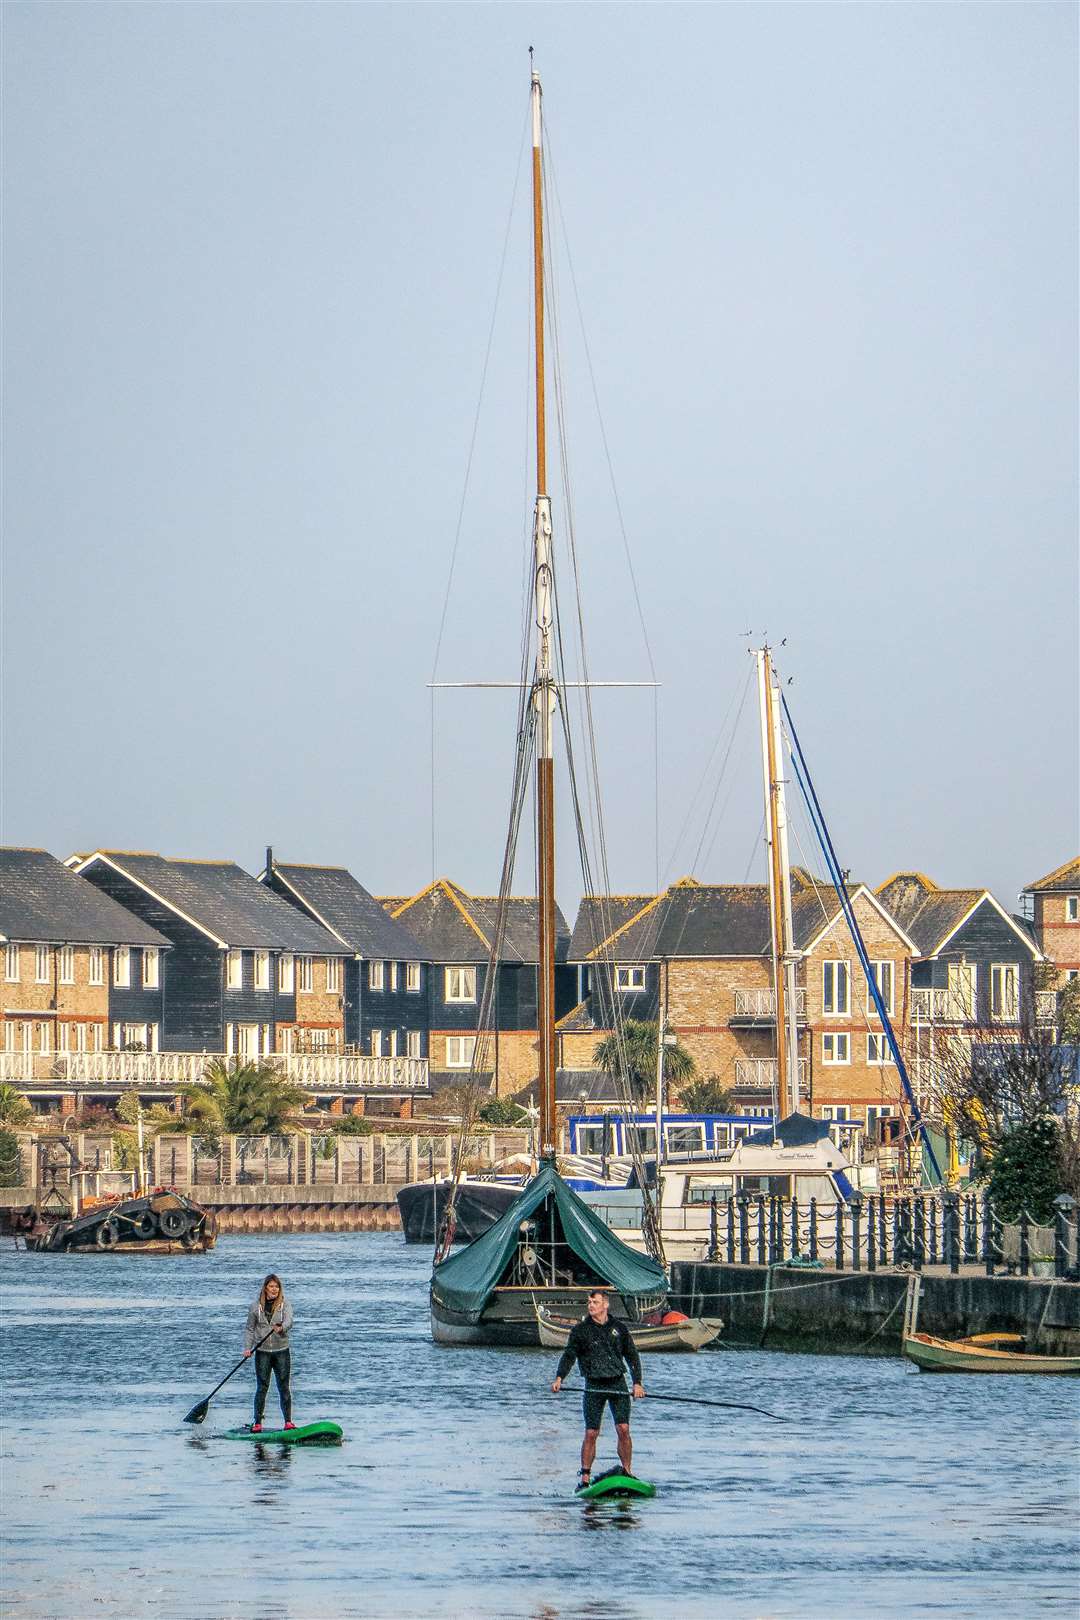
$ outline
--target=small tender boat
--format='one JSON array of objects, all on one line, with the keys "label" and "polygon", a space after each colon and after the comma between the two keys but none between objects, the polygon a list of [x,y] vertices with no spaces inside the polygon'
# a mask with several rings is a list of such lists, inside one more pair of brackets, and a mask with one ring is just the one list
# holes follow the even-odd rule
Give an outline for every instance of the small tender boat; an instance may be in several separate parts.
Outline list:
[{"label": "small tender boat", "polygon": [[575,1494],[578,1498],[591,1501],[605,1498],[650,1498],[656,1496],[656,1487],[651,1483],[630,1474],[626,1474],[620,1465],[596,1476],[589,1485],[577,1488]]},{"label": "small tender boat", "polygon": [[149,1253],[202,1252],[215,1246],[217,1225],[216,1215],[175,1190],[162,1188],[147,1194],[110,1199],[84,1200],[81,1212],[73,1218],[57,1219],[46,1225],[40,1219],[27,1234],[26,1247],[45,1253]]},{"label": "small tender boat", "polygon": [[[702,1318],[692,1319],[674,1311],[652,1313],[655,1319],[631,1320],[627,1323],[634,1343],[639,1351],[696,1351],[717,1339],[724,1325],[720,1318]],[[536,1315],[541,1346],[553,1349],[565,1348],[571,1331],[580,1317],[560,1315],[541,1304],[536,1304]]]},{"label": "small tender boat", "polygon": [[264,1428],[261,1432],[255,1432],[248,1426],[226,1430],[223,1438],[260,1443],[269,1443],[304,1446],[337,1446],[343,1443],[343,1430],[337,1423],[329,1421],[320,1421],[299,1426],[289,1430]]},{"label": "small tender boat", "polygon": [[1080,1356],[1067,1356],[1032,1353],[1016,1347],[1025,1344],[1022,1336],[1014,1334],[982,1334],[959,1340],[944,1340],[925,1333],[914,1333],[904,1337],[903,1354],[923,1372],[1034,1374],[1080,1374]]}]

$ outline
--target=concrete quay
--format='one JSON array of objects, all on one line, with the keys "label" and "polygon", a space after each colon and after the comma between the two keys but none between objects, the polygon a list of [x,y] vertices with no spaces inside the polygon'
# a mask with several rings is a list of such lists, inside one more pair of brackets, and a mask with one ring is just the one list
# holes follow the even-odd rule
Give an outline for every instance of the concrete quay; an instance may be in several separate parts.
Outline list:
[{"label": "concrete quay", "polygon": [[[770,1266],[676,1261],[671,1267],[673,1305],[689,1315],[721,1316],[726,1324],[721,1338],[724,1345],[850,1354],[898,1355],[909,1271],[845,1271],[786,1265]],[[1080,1284],[1051,1279],[988,1275],[972,1266],[953,1276],[947,1269],[923,1268],[918,1330],[948,1339],[992,1331],[1018,1332],[1045,1353],[1080,1355]]]}]

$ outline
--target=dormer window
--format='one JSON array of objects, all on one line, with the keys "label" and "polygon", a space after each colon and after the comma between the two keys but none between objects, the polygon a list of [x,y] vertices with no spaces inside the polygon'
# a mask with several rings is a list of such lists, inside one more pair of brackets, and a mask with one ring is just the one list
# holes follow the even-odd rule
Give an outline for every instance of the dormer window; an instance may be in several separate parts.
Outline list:
[{"label": "dormer window", "polygon": [[642,992],[645,988],[645,970],[643,966],[620,966],[615,969],[615,984],[616,990],[622,993]]}]

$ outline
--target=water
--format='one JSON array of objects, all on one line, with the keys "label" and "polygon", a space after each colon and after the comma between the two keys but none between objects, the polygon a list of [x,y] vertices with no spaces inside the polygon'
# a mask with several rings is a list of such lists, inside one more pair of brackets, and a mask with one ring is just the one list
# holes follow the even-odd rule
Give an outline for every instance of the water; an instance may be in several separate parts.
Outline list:
[{"label": "water", "polygon": [[[730,1352],[650,1359],[646,1382],[660,1390],[758,1403],[789,1419],[647,1403],[635,1408],[636,1468],[661,1488],[653,1502],[584,1506],[571,1498],[581,1426],[578,1397],[549,1394],[555,1356],[541,1351],[436,1349],[425,1315],[429,1254],[389,1234],[228,1237],[207,1257],[0,1256],[3,1291],[5,1613],[14,1620],[152,1616],[167,1620],[375,1620],[436,1614],[482,1620],[634,1620],[676,1612],[682,1620],[814,1620],[819,1617],[1075,1616],[1080,1610],[1077,1498],[1078,1386],[1069,1380],[921,1376],[898,1361]],[[230,1443],[214,1436],[250,1418],[251,1364],[218,1395],[201,1430],[180,1421],[239,1356],[246,1306],[269,1269],[280,1270],[297,1311],[294,1352],[297,1419],[337,1418],[349,1437],[342,1450],[297,1450]],[[597,1467],[614,1461],[613,1435],[604,1433]]]}]

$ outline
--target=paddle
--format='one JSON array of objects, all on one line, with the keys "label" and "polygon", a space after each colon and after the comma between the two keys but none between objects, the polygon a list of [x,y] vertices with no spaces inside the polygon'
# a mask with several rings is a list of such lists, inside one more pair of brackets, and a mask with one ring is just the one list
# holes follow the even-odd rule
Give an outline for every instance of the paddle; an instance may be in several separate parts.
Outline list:
[{"label": "paddle", "polygon": [[[683,1404],[694,1404],[703,1406],[751,1411],[778,1421],[787,1421],[781,1416],[768,1411],[755,1405],[692,1397],[683,1397],[671,1395],[649,1393],[644,1398],[650,1401],[660,1401]],[[562,1388],[581,1392],[586,1386],[571,1384],[563,1384]]]},{"label": "paddle", "polygon": [[[210,1393],[206,1398],[191,1409],[183,1421],[187,1423],[201,1424],[207,1415],[210,1403],[212,1399],[229,1379],[242,1367],[249,1357],[245,1354]],[[256,1351],[277,1329],[271,1328],[258,1342],[254,1347]]]}]

